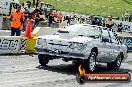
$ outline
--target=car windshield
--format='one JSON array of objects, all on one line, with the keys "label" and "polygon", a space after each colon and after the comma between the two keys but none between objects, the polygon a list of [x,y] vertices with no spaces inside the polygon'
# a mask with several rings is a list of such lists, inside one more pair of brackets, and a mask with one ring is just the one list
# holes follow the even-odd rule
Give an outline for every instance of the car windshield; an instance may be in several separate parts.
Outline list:
[{"label": "car windshield", "polygon": [[74,35],[87,36],[98,36],[102,33],[101,32],[100,28],[99,28],[92,26],[78,26],[72,25],[74,26],[69,26],[65,28],[63,29],[65,30],[60,30],[57,32],[62,33],[68,33]]}]

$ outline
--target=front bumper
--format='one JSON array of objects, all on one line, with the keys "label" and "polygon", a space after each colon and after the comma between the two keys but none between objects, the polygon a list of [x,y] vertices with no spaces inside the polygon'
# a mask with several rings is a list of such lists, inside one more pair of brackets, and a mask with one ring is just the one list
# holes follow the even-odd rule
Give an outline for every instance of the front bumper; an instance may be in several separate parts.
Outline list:
[{"label": "front bumper", "polygon": [[36,48],[35,46],[36,52],[36,53],[40,54],[51,55],[49,56],[54,56],[62,58],[73,59],[87,59],[87,55],[86,55],[82,53],[76,53],[70,52],[66,52],[60,51],[62,52],[48,50],[46,49]]}]

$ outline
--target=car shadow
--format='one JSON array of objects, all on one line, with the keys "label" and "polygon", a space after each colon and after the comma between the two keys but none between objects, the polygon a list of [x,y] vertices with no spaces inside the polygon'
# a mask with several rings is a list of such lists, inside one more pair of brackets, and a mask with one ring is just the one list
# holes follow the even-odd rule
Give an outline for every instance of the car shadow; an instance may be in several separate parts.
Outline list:
[{"label": "car shadow", "polygon": [[[59,73],[63,74],[72,75],[76,75],[78,72],[78,66],[74,64],[61,64],[59,65],[53,65],[55,66],[51,65],[45,66],[44,67],[40,65],[36,67],[36,68],[50,71]],[[119,74],[124,73],[132,72],[132,70],[121,68],[118,70],[108,70],[106,66],[102,65],[97,65],[96,69],[94,73],[108,73],[108,74],[112,73],[116,74],[114,73],[121,73]]]},{"label": "car shadow", "polygon": [[62,74],[75,75],[77,71],[77,66],[73,64],[62,64],[58,65],[54,65],[42,66],[40,65],[35,68],[37,68],[50,71],[55,72],[62,73]]}]

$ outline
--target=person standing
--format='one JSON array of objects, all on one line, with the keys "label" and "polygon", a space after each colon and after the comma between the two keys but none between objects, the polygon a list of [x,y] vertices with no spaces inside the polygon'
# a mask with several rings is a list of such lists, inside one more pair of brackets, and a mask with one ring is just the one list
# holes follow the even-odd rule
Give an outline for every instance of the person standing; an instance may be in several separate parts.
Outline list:
[{"label": "person standing", "polygon": [[63,15],[60,11],[59,16],[59,23],[63,22],[62,21]]},{"label": "person standing", "polygon": [[118,28],[117,32],[122,32],[123,28],[123,24],[121,23],[117,26]]},{"label": "person standing", "polygon": [[40,18],[39,13],[36,13],[35,16],[34,20],[35,20],[33,24],[32,30],[33,29],[35,29],[39,24]]},{"label": "person standing", "polygon": [[52,11],[50,11],[48,15],[48,27],[51,27],[52,23],[53,23],[54,19]]},{"label": "person standing", "polygon": [[24,32],[27,24],[27,21],[29,17],[30,13],[27,8],[28,7],[25,7],[24,16],[25,18],[23,24],[23,30]]},{"label": "person standing", "polygon": [[11,22],[11,36],[14,36],[16,33],[16,36],[20,36],[21,34],[21,30],[20,30],[22,26],[24,18],[24,13],[19,10],[21,9],[20,5],[16,4],[16,10],[10,14],[9,18]]},{"label": "person standing", "polygon": [[130,16],[128,12],[127,11],[124,15],[125,21],[129,21],[129,16]]},{"label": "person standing", "polygon": [[67,19],[67,26],[71,24],[71,15],[69,15]]},{"label": "person standing", "polygon": [[110,29],[111,29],[113,25],[112,16],[108,16],[108,18],[106,20],[106,27]]}]

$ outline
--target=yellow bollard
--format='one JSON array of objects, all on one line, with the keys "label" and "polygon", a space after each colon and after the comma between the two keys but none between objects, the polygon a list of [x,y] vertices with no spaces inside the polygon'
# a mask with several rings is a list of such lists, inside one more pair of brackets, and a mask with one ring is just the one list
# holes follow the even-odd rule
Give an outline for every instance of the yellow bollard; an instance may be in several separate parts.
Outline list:
[{"label": "yellow bollard", "polygon": [[35,49],[34,46],[36,42],[36,38],[34,37],[37,37],[37,33],[38,33],[41,27],[36,27],[33,31],[31,35],[32,35],[32,38],[27,38],[26,47],[25,51],[27,52],[25,53],[35,53]]}]

